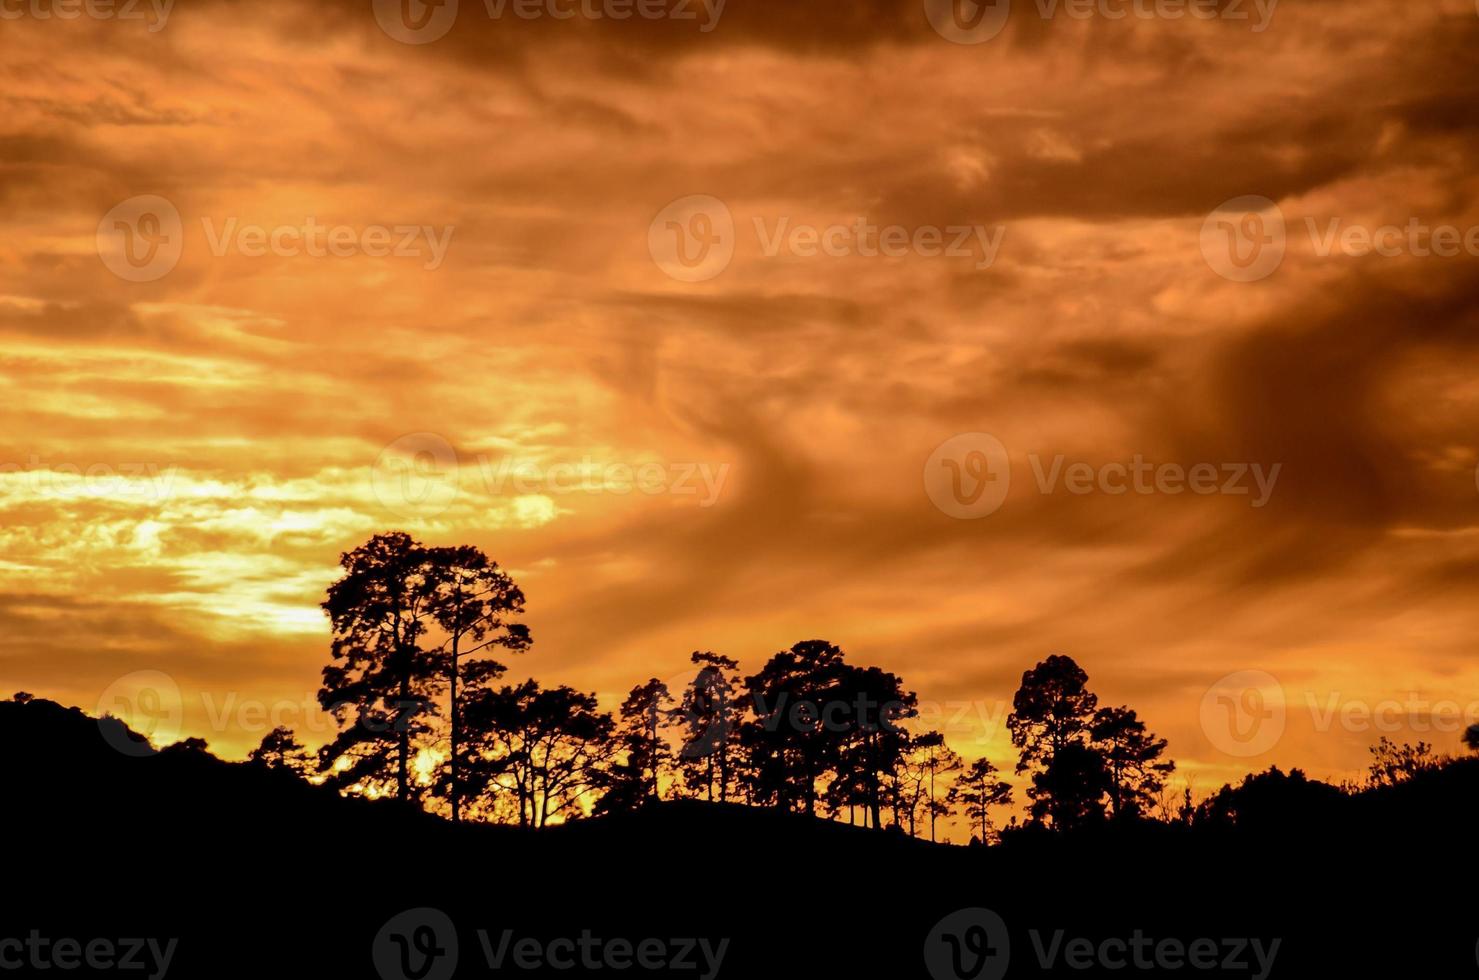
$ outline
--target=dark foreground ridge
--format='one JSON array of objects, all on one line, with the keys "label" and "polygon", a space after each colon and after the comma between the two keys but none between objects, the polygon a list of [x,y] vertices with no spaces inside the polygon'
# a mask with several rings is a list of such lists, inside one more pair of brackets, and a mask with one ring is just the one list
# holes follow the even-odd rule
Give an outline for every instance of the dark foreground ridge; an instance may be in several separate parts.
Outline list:
[{"label": "dark foreground ridge", "polygon": [[5,773],[6,883],[0,919],[0,980],[7,976],[445,980],[450,977],[629,976],[976,980],[1020,976],[1479,977],[1475,883],[1479,760],[1460,761],[1392,787],[1347,796],[1319,783],[1273,773],[1254,778],[1228,798],[1228,820],[1204,827],[1134,823],[1069,836],[1016,831],[997,847],[951,847],[784,813],[689,800],[539,831],[449,822],[396,802],[346,798],[281,770],[224,762],[189,744],[137,756],[117,749],[138,738],[118,724],[43,700],[0,703],[0,770]]}]

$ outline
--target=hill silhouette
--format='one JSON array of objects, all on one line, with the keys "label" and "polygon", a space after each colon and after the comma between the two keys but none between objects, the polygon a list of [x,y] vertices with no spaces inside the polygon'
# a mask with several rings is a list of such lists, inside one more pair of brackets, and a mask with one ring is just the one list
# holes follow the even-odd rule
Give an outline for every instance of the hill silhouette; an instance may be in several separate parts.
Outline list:
[{"label": "hill silhouette", "polygon": [[[1472,974],[1479,935],[1471,895],[1479,761],[1459,761],[1396,786],[1354,794],[1274,771],[1228,790],[1222,817],[1195,828],[1136,822],[1073,834],[1015,831],[996,847],[954,847],[772,810],[686,800],[541,830],[451,822],[394,801],[346,797],[281,770],[219,760],[190,740],[148,755],[119,752],[119,737],[147,743],[120,724],[39,699],[0,702],[0,764],[5,775],[8,872],[3,935],[77,939],[144,937],[177,941],[164,976],[394,977],[571,975],[524,946],[526,970],[510,959],[526,937],[544,953],[582,947],[604,973],[595,942],[628,972],[697,977],[1099,975],[1071,965],[1072,950],[1173,939],[1188,948],[1138,975],[1367,975],[1384,966],[1427,977]],[[1003,922],[1011,950],[976,957],[988,934],[963,929],[953,941],[931,933],[951,912],[988,908]],[[412,929],[390,941],[383,926],[416,908],[437,910],[456,929],[458,969],[442,974],[451,957],[441,932]],[[1194,939],[1218,943],[1216,969],[1190,969],[1184,961]],[[664,969],[645,970],[631,959],[644,939],[651,964],[662,941]],[[1251,938],[1276,951],[1264,969],[1252,955]]]}]

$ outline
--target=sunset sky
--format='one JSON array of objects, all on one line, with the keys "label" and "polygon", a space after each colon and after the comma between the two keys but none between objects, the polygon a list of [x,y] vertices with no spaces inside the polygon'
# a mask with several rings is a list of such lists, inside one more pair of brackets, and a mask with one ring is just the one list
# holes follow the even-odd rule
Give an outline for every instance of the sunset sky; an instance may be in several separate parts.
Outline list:
[{"label": "sunset sky", "polygon": [[[1421,228],[1479,228],[1479,13],[1473,0],[1283,0],[1262,24],[1251,0],[1211,17],[1041,15],[1035,0],[1017,0],[998,35],[958,44],[934,29],[924,1],[733,0],[688,19],[492,15],[481,0],[463,0],[445,37],[396,40],[393,3],[191,2],[130,18],[40,17],[32,0],[11,0],[0,23],[0,397],[0,683],[93,710],[112,683],[137,671],[163,671],[182,691],[185,733],[239,758],[266,730],[237,709],[253,700],[320,742],[307,718],[329,648],[321,601],[342,553],[382,529],[486,548],[524,587],[535,644],[510,673],[597,691],[611,709],[634,682],[682,676],[690,650],[714,649],[753,671],[774,651],[816,636],[904,676],[960,753],[1014,762],[1003,721],[1022,671],[1052,652],[1075,657],[1105,704],[1130,704],[1163,737],[1197,795],[1273,762],[1332,779],[1356,775],[1380,733],[1457,752],[1460,715],[1479,721],[1479,248],[1432,248]],[[1247,494],[1040,490],[1037,473],[1061,465],[1147,464],[1258,467],[1273,485]],[[1288,730],[1250,756],[1209,735],[1203,696],[1229,674],[1261,670],[1283,688]],[[967,432],[990,435],[1010,459],[1010,490],[994,513],[960,517],[936,502],[949,477],[936,448]],[[1286,250],[1277,269],[1250,281],[1215,255],[1224,201],[1265,197],[1284,219]],[[1330,243],[1330,231],[1387,227],[1388,255]],[[673,255],[701,238],[729,236],[697,272]],[[892,255],[857,237],[858,223],[908,236]],[[135,275],[119,255],[153,242],[164,251]],[[1386,732],[1360,723],[1362,705],[1390,721]]]}]

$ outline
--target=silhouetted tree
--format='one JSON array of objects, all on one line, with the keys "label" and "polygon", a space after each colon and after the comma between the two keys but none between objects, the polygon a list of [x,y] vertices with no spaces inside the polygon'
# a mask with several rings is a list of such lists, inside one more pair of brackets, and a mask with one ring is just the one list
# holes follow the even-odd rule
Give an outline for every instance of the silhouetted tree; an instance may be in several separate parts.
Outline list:
[{"label": "silhouetted tree", "polygon": [[[870,822],[871,812],[869,807],[870,789],[864,779],[864,773],[852,771],[844,767],[838,770],[828,784],[820,799],[824,804],[827,812],[835,817],[845,809],[849,816],[849,823],[856,823],[856,813],[859,808],[863,809],[865,826]],[[884,794],[896,817],[902,805],[903,788],[897,778],[884,789]]]},{"label": "silhouetted tree", "polygon": [[748,791],[755,802],[814,815],[819,794],[818,781],[835,769],[840,741],[821,717],[835,695],[844,664],[841,648],[822,640],[808,640],[775,654],[760,671],[745,680],[752,716],[740,726],[739,742],[746,756],[745,773]]},{"label": "silhouetted tree", "polygon": [[12,700],[17,703],[22,704],[28,703],[34,699],[34,695],[28,692],[20,691],[13,695]]},{"label": "silhouetted tree", "polygon": [[449,773],[443,790],[449,795],[453,822],[461,820],[460,739],[462,725],[462,691],[483,688],[506,671],[504,664],[488,658],[467,659],[497,646],[517,653],[528,649],[531,642],[527,626],[510,619],[523,613],[525,598],[518,586],[484,552],[471,546],[426,549],[426,575],[430,588],[427,610],[446,638],[436,651],[445,661],[443,668],[449,688]]},{"label": "silhouetted tree", "polygon": [[948,799],[948,795],[937,792],[937,778],[959,771],[963,768],[963,758],[944,744],[942,735],[940,744],[929,748],[926,755],[929,771],[929,779],[927,805],[930,817],[930,838],[933,843],[936,839],[936,818],[948,816],[952,808]]},{"label": "silhouetted tree", "polygon": [[910,836],[917,836],[917,821],[920,811],[924,809],[927,788],[928,770],[920,740],[938,734],[931,732],[914,738],[890,786],[889,797],[896,821],[907,824],[907,830]]},{"label": "silhouetted tree", "polygon": [[685,782],[691,787],[703,786],[705,798],[713,801],[716,788],[719,802],[727,801],[734,779],[730,758],[744,704],[736,696],[735,672],[738,666],[735,660],[710,652],[693,652],[690,661],[703,666],[683,693],[675,718],[682,730],[683,740],[677,754],[677,762],[684,775]]},{"label": "silhouetted tree", "polygon": [[1098,698],[1087,690],[1087,674],[1070,658],[1063,655],[1052,655],[1024,673],[1007,721],[1013,744],[1021,751],[1016,771],[1021,773],[1035,766],[1036,772],[1028,794],[1034,801],[1032,812],[1037,820],[1057,809],[1047,797],[1056,788],[1072,795],[1062,809],[1071,820],[1091,788],[1088,784],[1079,785],[1074,781],[1080,778],[1096,781],[1092,767],[1081,753],[1049,776],[1059,754],[1070,746],[1085,746]]},{"label": "silhouetted tree", "polygon": [[964,760],[945,744],[943,735],[935,730],[912,737],[902,770],[903,800],[911,836],[916,836],[916,815],[921,812],[930,819],[930,841],[936,840],[936,818],[949,815],[951,808],[947,795],[938,791],[937,781],[947,774],[961,770]]},{"label": "silhouetted tree", "polygon": [[1469,725],[1463,736],[1463,742],[1467,748],[1473,751],[1479,752],[1479,724]]},{"label": "silhouetted tree", "polygon": [[1071,658],[1063,655],[1052,655],[1024,673],[1007,721],[1013,744],[1021,750],[1017,771],[1022,772],[1034,764],[1050,762],[1055,753],[1069,743],[1082,740],[1087,733],[1097,704],[1097,696],[1087,690],[1087,675]]},{"label": "silhouetted tree", "polygon": [[1013,798],[1012,786],[999,778],[999,770],[985,757],[973,761],[950,788],[949,797],[950,803],[960,805],[975,829],[979,829],[979,839],[982,844],[988,843],[991,830],[990,809],[995,806],[1004,806],[1010,804]]},{"label": "silhouetted tree", "polygon": [[1273,766],[1267,772],[1247,775],[1237,787],[1225,785],[1215,794],[1199,803],[1192,821],[1194,827],[1222,826],[1282,834],[1294,829],[1322,832],[1340,824],[1339,811],[1346,798],[1336,787],[1307,778],[1297,767],[1286,774]]},{"label": "silhouetted tree", "polygon": [[619,710],[620,718],[617,740],[623,759],[609,767],[605,778],[606,793],[602,800],[602,812],[634,808],[659,800],[662,773],[672,764],[672,753],[662,730],[673,723],[673,701],[665,684],[655,677],[633,688]]},{"label": "silhouetted tree", "polygon": [[341,556],[342,578],[331,586],[323,606],[331,620],[333,663],[324,668],[319,700],[344,727],[320,753],[320,768],[331,769],[337,785],[394,777],[397,798],[404,800],[411,797],[411,745],[428,728],[422,717],[435,712],[434,697],[439,693],[445,677],[440,658],[419,643],[430,625],[430,614],[437,583],[428,573],[425,549],[402,531],[376,535],[363,545]]},{"label": "silhouetted tree", "polygon": [[[917,695],[904,689],[900,677],[876,667],[864,668],[841,664],[835,672],[835,683],[821,701],[821,733],[833,744],[829,754],[837,779],[851,791],[846,798],[864,804],[875,828],[881,826],[881,811],[887,795],[885,787],[894,782],[912,740],[899,723],[917,715]],[[895,808],[895,823],[899,823],[899,814]]]},{"label": "silhouetted tree", "polygon": [[1156,802],[1164,786],[1165,777],[1176,769],[1173,761],[1160,761],[1168,742],[1151,734],[1133,710],[1123,707],[1101,708],[1093,717],[1090,734],[1093,746],[1103,757],[1108,777],[1111,812],[1115,817],[1142,815]]},{"label": "silhouetted tree", "polygon": [[1408,780],[1420,773],[1438,768],[1442,763],[1434,757],[1431,744],[1420,741],[1414,745],[1406,743],[1399,745],[1382,736],[1377,744],[1369,749],[1373,759],[1369,768],[1368,785],[1376,787],[1395,785]]},{"label": "silhouetted tree", "polygon": [[1195,815],[1196,809],[1193,803],[1193,796],[1191,787],[1189,784],[1184,788],[1182,801],[1176,812],[1176,821],[1185,826],[1190,826]]},{"label": "silhouetted tree", "polygon": [[462,766],[469,800],[476,801],[486,813],[497,813],[501,795],[512,791],[520,826],[543,827],[552,819],[580,816],[584,798],[600,785],[599,770],[611,756],[613,725],[611,716],[599,710],[596,697],[564,686],[544,689],[531,679],[515,687],[469,691],[464,707],[466,724]]},{"label": "silhouetted tree", "polygon": [[264,736],[258,746],[248,754],[248,761],[269,769],[286,769],[295,773],[302,773],[309,766],[309,753],[296,738],[293,731],[289,727],[278,726]]}]

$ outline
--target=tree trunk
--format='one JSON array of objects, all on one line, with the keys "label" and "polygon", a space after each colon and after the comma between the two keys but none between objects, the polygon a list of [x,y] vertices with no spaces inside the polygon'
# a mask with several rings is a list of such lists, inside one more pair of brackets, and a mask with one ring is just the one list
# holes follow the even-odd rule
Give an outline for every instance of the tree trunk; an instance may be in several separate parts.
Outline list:
[{"label": "tree trunk", "polygon": [[652,802],[656,803],[659,799],[658,744],[658,729],[657,704],[654,703],[651,710],[649,733],[649,756],[651,763],[651,778],[650,785]]},{"label": "tree trunk", "polygon": [[726,701],[722,689],[719,696],[719,716],[718,720],[720,739],[718,750],[719,774],[719,796],[721,804],[727,801],[727,789],[729,780],[727,758],[727,748],[729,733],[729,721]]},{"label": "tree trunk", "polygon": [[935,773],[934,766],[931,764],[930,771],[929,806],[930,810],[930,825],[931,843],[936,842],[936,813],[934,805],[935,779]]},{"label": "tree trunk", "polygon": [[449,711],[450,715],[450,766],[452,819],[454,823],[460,823],[460,788],[458,780],[458,751],[459,711],[457,690],[460,622],[452,637]]},{"label": "tree trunk", "polygon": [[811,764],[811,760],[807,759],[805,765],[805,778],[806,782],[803,788],[803,797],[804,813],[808,816],[814,816],[815,775]]},{"label": "tree trunk", "polygon": [[[872,811],[875,830],[881,826],[881,817],[880,782],[877,770],[873,761],[872,742],[872,735],[867,738],[869,752],[866,757],[868,761],[870,807]],[[895,822],[898,822],[896,807],[895,809]]]},{"label": "tree trunk", "polygon": [[397,799],[404,801],[408,798],[409,780],[409,750],[410,744],[409,723],[404,714],[407,709],[410,693],[408,670],[402,673],[400,683],[400,701],[396,715],[396,723],[400,726],[398,754]]}]

